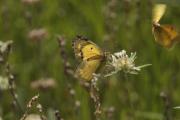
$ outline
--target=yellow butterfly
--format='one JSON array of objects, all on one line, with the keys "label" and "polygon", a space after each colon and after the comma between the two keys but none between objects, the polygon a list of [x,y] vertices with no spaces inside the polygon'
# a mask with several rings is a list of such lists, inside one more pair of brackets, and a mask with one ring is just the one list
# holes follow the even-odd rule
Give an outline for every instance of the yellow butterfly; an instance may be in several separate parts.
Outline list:
[{"label": "yellow butterfly", "polygon": [[75,74],[79,79],[89,81],[93,78],[93,73],[95,73],[104,59],[104,52],[94,43],[86,38],[81,36],[77,36],[77,37],[73,42],[73,47],[75,55],[76,58],[81,61],[81,62],[76,71]]},{"label": "yellow butterfly", "polygon": [[166,9],[166,5],[164,4],[157,4],[153,7],[152,14],[152,31],[156,42],[160,44],[161,45],[166,48],[170,48],[178,41],[177,36],[178,38],[178,33],[176,29],[171,25],[161,25],[159,22],[162,17],[164,14]]}]

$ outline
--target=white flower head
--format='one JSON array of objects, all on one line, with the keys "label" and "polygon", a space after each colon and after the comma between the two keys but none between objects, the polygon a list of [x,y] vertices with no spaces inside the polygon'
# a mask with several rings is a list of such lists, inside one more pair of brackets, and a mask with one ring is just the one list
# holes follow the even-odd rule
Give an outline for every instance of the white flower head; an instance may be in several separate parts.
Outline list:
[{"label": "white flower head", "polygon": [[108,59],[109,59],[107,63],[107,67],[111,67],[112,69],[109,73],[105,75],[105,77],[109,76],[118,72],[118,71],[122,71],[126,73],[134,74],[138,74],[138,71],[142,70],[140,69],[142,68],[150,65],[152,64],[147,64],[140,66],[135,66],[135,62],[134,62],[136,58],[136,53],[134,52],[133,54],[132,52],[130,56],[127,55],[125,50],[122,50],[122,51],[114,53],[114,54],[109,55]]}]

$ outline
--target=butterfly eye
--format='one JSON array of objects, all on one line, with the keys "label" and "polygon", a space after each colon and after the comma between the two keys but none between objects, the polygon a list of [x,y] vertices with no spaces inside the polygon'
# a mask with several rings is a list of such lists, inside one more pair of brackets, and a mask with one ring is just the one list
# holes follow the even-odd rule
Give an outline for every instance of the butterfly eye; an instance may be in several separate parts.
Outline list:
[{"label": "butterfly eye", "polygon": [[91,51],[93,49],[91,46]]}]

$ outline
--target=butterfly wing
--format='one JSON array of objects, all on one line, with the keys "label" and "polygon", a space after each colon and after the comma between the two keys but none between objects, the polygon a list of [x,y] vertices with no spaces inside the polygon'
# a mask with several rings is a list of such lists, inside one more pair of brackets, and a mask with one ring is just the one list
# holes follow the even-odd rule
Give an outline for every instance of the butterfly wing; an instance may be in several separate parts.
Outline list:
[{"label": "butterfly wing", "polygon": [[86,38],[81,36],[77,36],[77,37],[73,42],[73,47],[75,55],[76,58],[80,60],[86,60],[91,58],[92,57],[99,56],[103,56],[103,51],[94,43]]},{"label": "butterfly wing", "polygon": [[82,60],[82,56],[83,58],[82,53],[82,48],[88,44],[89,44],[88,39],[81,36],[77,36],[73,41],[72,44],[74,51],[74,52],[76,59],[81,60]]},{"label": "butterfly wing", "polygon": [[164,4],[155,4],[154,8],[153,6],[152,15],[152,19],[154,23],[158,23],[163,15],[164,15],[166,9],[166,5]]},{"label": "butterfly wing", "polygon": [[75,53],[76,58],[82,61],[76,71],[76,75],[81,79],[87,80],[91,80],[93,76],[93,73],[95,73],[100,64],[104,58],[104,52],[95,44],[89,40],[81,36],[78,36],[73,42],[74,53]]},{"label": "butterfly wing", "polygon": [[153,27],[153,32],[155,39],[155,41],[159,43],[161,45],[167,48],[169,48],[173,46],[177,40],[178,33],[174,27],[170,25],[158,25],[154,24]]},{"label": "butterfly wing", "polygon": [[165,31],[166,31],[169,36],[170,39],[173,40],[178,36],[178,33],[175,27],[171,25],[161,25],[161,26],[164,30]]},{"label": "butterfly wing", "polygon": [[92,79],[93,77],[93,72],[94,74],[100,65],[101,64],[101,60],[97,59],[96,60],[84,61],[79,65],[75,73],[75,74],[80,80],[84,80],[88,81]]},{"label": "butterfly wing", "polygon": [[81,49],[82,53],[82,59],[85,60],[90,61],[91,60],[98,59],[102,59],[104,55],[103,54],[102,50],[96,45],[94,43],[90,43],[88,44]]}]

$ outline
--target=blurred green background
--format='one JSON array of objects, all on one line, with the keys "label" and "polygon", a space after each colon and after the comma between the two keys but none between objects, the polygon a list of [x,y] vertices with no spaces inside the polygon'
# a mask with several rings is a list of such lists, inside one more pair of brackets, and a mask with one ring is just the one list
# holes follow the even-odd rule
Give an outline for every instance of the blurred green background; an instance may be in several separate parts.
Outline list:
[{"label": "blurred green background", "polygon": [[[71,63],[74,71],[79,64],[75,59],[71,43],[75,36],[79,34],[84,35],[100,46],[106,51],[115,52],[125,49],[127,53],[136,52],[137,54],[136,64],[140,65],[148,63],[152,64],[152,66],[142,69],[138,75],[129,75],[126,81],[121,73],[114,75],[105,80],[102,80],[99,85],[100,92],[101,106],[104,111],[100,117],[103,120],[161,120],[165,118],[176,120],[180,119],[180,110],[174,110],[172,107],[180,105],[180,57],[179,53],[180,49],[180,45],[177,44],[173,49],[168,50],[155,43],[151,30],[151,13],[152,7],[155,1],[147,0],[38,0],[34,2],[26,0],[0,0],[0,40],[4,41],[9,40],[14,40],[13,48],[9,58],[9,62],[16,77],[15,81],[16,85],[16,90],[20,104],[25,109],[27,103],[35,94],[40,93],[40,102],[43,107],[44,114],[50,120],[54,120],[54,110],[58,109],[64,120],[92,120],[96,118],[93,116],[94,108],[93,103],[85,89],[80,86],[76,79],[65,74],[59,47],[56,36],[59,35],[63,36],[66,42],[65,51],[67,56],[67,60]],[[12,97],[7,90],[0,90],[0,116],[5,120],[15,120],[20,118],[23,113],[17,110],[12,107]],[[164,1],[168,6],[166,13],[162,18],[161,23],[173,24],[180,29],[180,1]],[[33,80],[51,78],[55,80],[56,86],[52,88],[44,89],[38,89],[30,87]],[[33,29],[41,29],[44,33],[38,38],[30,35]],[[160,96],[163,92],[165,97]]]}]

